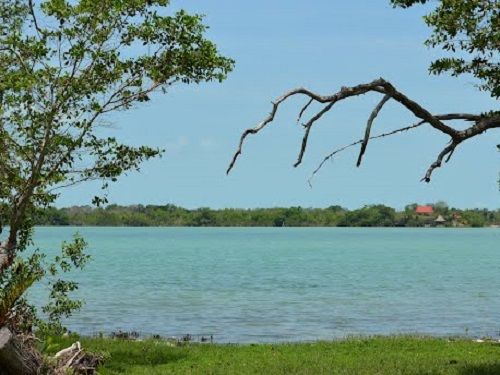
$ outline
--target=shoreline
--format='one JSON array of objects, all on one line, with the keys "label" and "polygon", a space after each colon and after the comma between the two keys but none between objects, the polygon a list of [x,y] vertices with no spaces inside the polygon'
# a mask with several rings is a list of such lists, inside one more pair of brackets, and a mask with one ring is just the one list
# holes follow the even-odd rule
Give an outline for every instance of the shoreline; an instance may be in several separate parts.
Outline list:
[{"label": "shoreline", "polygon": [[423,333],[410,333],[368,334],[349,334],[342,337],[333,337],[329,339],[320,338],[312,339],[253,341],[231,342],[217,341],[217,335],[205,335],[191,334],[177,335],[147,334],[142,334],[136,331],[121,331],[108,332],[100,332],[93,334],[82,334],[75,332],[69,332],[62,337],[70,337],[74,336],[79,338],[91,340],[96,339],[134,341],[140,342],[152,340],[157,341],[174,343],[178,346],[194,344],[230,345],[243,346],[248,345],[252,346],[257,345],[297,345],[317,343],[321,342],[332,343],[355,340],[369,340],[381,338],[403,338],[439,340],[460,341],[469,341],[479,343],[491,343],[500,344],[500,329],[496,337],[490,336],[459,334],[446,335]]},{"label": "shoreline", "polygon": [[149,226],[131,225],[78,225],[35,225],[34,228],[151,228],[155,229],[171,228],[175,229],[188,228],[205,228],[209,229],[240,228],[254,228],[258,229],[263,228],[269,228],[285,230],[288,228],[293,229],[319,229],[323,228],[328,229],[336,228],[343,229],[341,228],[350,229],[432,229],[448,229],[452,230],[471,229],[500,229],[500,226],[493,225],[480,227],[466,226],[461,227],[443,226],[432,227],[418,226],[287,226],[283,227],[269,226],[240,226],[236,225],[230,226],[186,226],[164,225],[153,225]]}]

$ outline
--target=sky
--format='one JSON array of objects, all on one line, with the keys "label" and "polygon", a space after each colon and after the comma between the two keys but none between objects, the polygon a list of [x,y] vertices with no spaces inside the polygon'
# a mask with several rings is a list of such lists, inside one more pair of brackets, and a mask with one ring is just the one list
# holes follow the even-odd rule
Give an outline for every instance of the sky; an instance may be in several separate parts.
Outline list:
[{"label": "sky", "polygon": [[[250,137],[233,172],[227,177],[225,172],[243,130],[258,123],[270,112],[272,100],[291,88],[303,86],[322,94],[333,94],[342,87],[371,81],[379,77],[389,80],[400,90],[433,113],[464,112],[476,113],[498,108],[498,102],[476,89],[471,77],[428,76],[428,65],[442,52],[424,47],[423,42],[430,32],[421,18],[430,7],[421,6],[406,10],[392,8],[387,0],[261,0],[245,1],[223,0],[173,0],[172,8],[205,14],[205,23],[210,26],[207,36],[216,43],[221,53],[236,60],[235,69],[225,82],[173,87],[166,95],[155,95],[152,101],[128,111],[114,114],[107,119],[113,124],[108,131],[121,140],[133,145],[145,144],[167,149],[162,158],[146,162],[140,171],[123,177],[109,188],[109,202],[119,204],[174,204],[185,207],[244,208],[286,206],[321,207],[336,205],[352,208],[381,203],[400,209],[411,202],[425,203],[443,200],[453,207],[500,207],[498,183],[500,154],[495,147],[500,141],[500,131],[493,131],[467,141],[459,147],[448,164],[434,172],[432,182],[428,184],[419,181],[447,142],[447,138],[427,127],[369,143],[361,168],[355,166],[359,148],[352,148],[326,164],[308,186],[308,178],[324,156],[333,150],[362,137],[368,116],[380,98],[379,94],[371,94],[340,103],[312,129],[307,152],[301,166],[293,168],[302,138],[302,130],[295,120],[304,98],[293,99],[281,108],[273,124],[260,134]],[[389,101],[374,123],[373,134],[412,124],[416,121],[408,111]],[[58,206],[85,205],[100,191],[98,185],[90,183],[64,191],[57,202]]]}]

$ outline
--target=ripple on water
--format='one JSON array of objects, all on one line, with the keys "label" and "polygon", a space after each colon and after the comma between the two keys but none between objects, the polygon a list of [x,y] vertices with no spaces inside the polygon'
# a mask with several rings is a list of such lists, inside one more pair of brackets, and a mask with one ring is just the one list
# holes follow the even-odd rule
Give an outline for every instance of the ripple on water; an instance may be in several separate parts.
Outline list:
[{"label": "ripple on water", "polygon": [[[119,330],[158,333],[164,336],[189,334],[198,335],[213,335],[217,341],[234,342],[284,341],[326,339],[362,334],[420,333],[436,335],[499,335],[500,292],[499,251],[500,231],[492,229],[465,230],[429,229],[297,228],[140,228],[77,228],[90,244],[93,260],[84,273],[73,275],[81,284],[80,295],[87,301],[83,309],[67,322],[71,329],[82,333],[109,332]],[[69,239],[76,228],[37,228],[35,237],[38,247],[53,249],[63,240]],[[30,298],[40,305],[47,288],[39,286],[32,291]]]}]

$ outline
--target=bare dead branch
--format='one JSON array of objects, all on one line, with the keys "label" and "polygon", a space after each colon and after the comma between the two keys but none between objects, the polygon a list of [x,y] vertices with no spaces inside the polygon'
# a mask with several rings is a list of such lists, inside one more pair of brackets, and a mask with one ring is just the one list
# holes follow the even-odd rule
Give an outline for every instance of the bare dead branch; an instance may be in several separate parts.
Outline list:
[{"label": "bare dead branch", "polygon": [[263,121],[258,124],[254,128],[250,128],[244,131],[240,138],[239,146],[226,172],[228,174],[234,166],[235,163],[240,154],[241,155],[244,142],[248,135],[258,133],[273,121],[279,106],[283,102],[288,98],[295,95],[302,94],[309,96],[309,97],[323,103],[322,97],[319,96],[303,88],[297,88],[286,93],[280,97],[274,102],[272,102],[272,109],[269,115]]},{"label": "bare dead branch", "polygon": [[489,116],[485,117],[480,116],[479,119],[475,123],[475,124],[464,130],[459,133],[459,139],[464,140],[475,136],[481,134],[490,129],[500,128],[500,112],[497,112]]},{"label": "bare dead branch", "polygon": [[299,123],[304,113],[313,102],[314,100],[312,97],[301,110],[299,113],[297,120],[297,123]]},{"label": "bare dead branch", "polygon": [[316,173],[320,170],[327,161],[331,159],[337,154],[347,149],[359,144],[363,142],[363,140],[360,140],[353,142],[340,148],[335,150],[324,158],[319,165],[313,172],[308,181],[309,186],[312,187],[312,179]]},{"label": "bare dead branch", "polygon": [[445,161],[445,163],[448,163],[454,153],[454,152],[456,148],[455,146],[448,155]]},{"label": "bare dead branch", "polygon": [[[429,181],[433,170],[440,166],[444,157],[448,156],[445,161],[449,160],[455,148],[463,141],[493,128],[500,128],[500,112],[495,112],[482,115],[463,113],[453,113],[434,115],[417,103],[398,90],[389,82],[380,78],[369,83],[348,87],[343,87],[333,95],[320,95],[303,88],[298,88],[287,92],[281,96],[274,102],[270,114],[256,126],[245,130],[241,135],[237,149],[225,173],[230,173],[242,151],[244,143],[249,135],[259,133],[274,120],[280,105],[293,96],[304,95],[310,98],[301,109],[298,116],[298,123],[313,102],[327,104],[304,125],[304,133],[297,160],[294,164],[295,168],[301,163],[306,150],[310,132],[314,124],[338,102],[351,97],[362,95],[371,92],[382,93],[384,97],[371,113],[366,126],[364,139],[357,141],[338,149],[326,156],[313,173],[309,181],[321,168],[326,162],[339,152],[356,145],[361,144],[360,154],[356,165],[360,165],[369,140],[387,136],[411,129],[425,124],[450,137],[450,145],[442,152],[447,151],[433,163],[426,174],[425,181]],[[374,137],[370,137],[373,122],[382,108],[389,99],[397,101],[421,120],[414,125],[396,130]],[[465,130],[457,130],[443,122],[453,120],[470,121],[475,123]]]},{"label": "bare dead branch", "polygon": [[367,122],[367,125],[365,130],[365,134],[361,147],[357,162],[357,167],[359,167],[361,163],[363,155],[364,155],[370,136],[371,129],[373,122],[378,115],[380,111],[387,101],[391,98],[390,95],[386,94],[373,110]]},{"label": "bare dead branch", "polygon": [[[248,135],[258,133],[273,121],[280,105],[290,97],[298,95],[306,95],[311,99],[320,103],[328,103],[326,107],[304,125],[305,131],[298,159],[294,166],[298,166],[301,162],[306,147],[310,129],[316,120],[322,117],[324,113],[330,110],[336,102],[349,98],[365,94],[369,92],[378,92],[388,96],[403,105],[417,117],[427,122],[436,129],[452,137],[456,137],[458,133],[456,130],[448,126],[414,101],[410,99],[405,95],[400,92],[389,82],[381,78],[368,83],[350,87],[342,87],[340,91],[332,95],[322,96],[303,88],[298,88],[287,92],[278,98],[273,104],[272,110],[268,116],[254,128],[250,128],[244,131],[240,139],[239,145],[231,161],[226,173],[231,171],[238,157],[241,155],[244,142]],[[308,108],[309,102],[306,106]]]},{"label": "bare dead branch", "polygon": [[432,115],[431,113],[414,101],[408,98],[408,97],[397,90],[395,88],[392,84],[386,81],[381,78],[381,85],[385,88],[382,92],[391,96],[395,100],[399,102],[414,114],[416,117],[426,121],[434,128],[448,135],[453,138],[457,136],[457,131],[445,124],[438,118]]},{"label": "bare dead branch", "polygon": [[[337,154],[347,149],[362,143],[364,139],[362,139],[337,149],[332,152],[326,156],[324,158],[308,179],[308,184],[312,187],[311,182],[313,178],[319,171],[327,161],[331,159]],[[393,135],[399,133],[411,130],[425,124],[424,120],[412,125],[394,130],[389,132],[380,134],[376,136],[373,136],[369,138],[371,140],[385,137]]]},{"label": "bare dead branch", "polygon": [[477,121],[481,119],[481,116],[479,115],[464,113],[448,113],[450,114],[436,115],[435,117],[440,120],[458,120],[473,121]]},{"label": "bare dead branch", "polygon": [[448,157],[445,162],[448,162],[455,149],[458,144],[454,142],[452,142],[440,152],[436,161],[431,164],[422,180],[420,181],[430,182],[433,171],[438,168],[441,167],[443,159],[447,154],[449,156]]},{"label": "bare dead branch", "polygon": [[294,167],[296,167],[301,163],[306,149],[310,131],[314,123],[318,120],[326,113],[332,108],[335,103],[334,100],[327,105],[307,122],[304,126],[305,128],[305,132],[303,137],[302,142],[297,161],[294,165]]}]

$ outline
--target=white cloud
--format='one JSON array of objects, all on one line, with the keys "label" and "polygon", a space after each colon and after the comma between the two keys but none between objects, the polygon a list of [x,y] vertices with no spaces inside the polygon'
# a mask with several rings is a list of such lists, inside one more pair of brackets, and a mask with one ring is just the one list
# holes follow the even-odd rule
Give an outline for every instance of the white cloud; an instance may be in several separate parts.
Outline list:
[{"label": "white cloud", "polygon": [[188,146],[189,146],[190,142],[189,138],[187,136],[181,135],[182,136],[178,136],[176,140],[167,142],[165,146],[166,152],[168,154],[174,154],[178,153],[183,149]]},{"label": "white cloud", "polygon": [[216,146],[216,142],[214,139],[210,138],[202,138],[200,142],[200,146],[204,149],[211,150],[215,148]]}]

